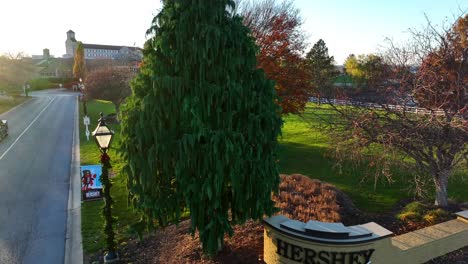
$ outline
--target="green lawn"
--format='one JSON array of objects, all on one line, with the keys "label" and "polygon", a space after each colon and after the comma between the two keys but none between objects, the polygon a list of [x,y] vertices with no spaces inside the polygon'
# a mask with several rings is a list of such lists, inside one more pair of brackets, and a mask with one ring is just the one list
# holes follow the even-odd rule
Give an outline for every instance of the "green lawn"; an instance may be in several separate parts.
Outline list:
[{"label": "green lawn", "polygon": [[[117,217],[118,221],[115,227],[117,240],[122,242],[128,235],[128,226],[139,219],[137,215],[132,209],[127,206],[127,199],[125,179],[119,173],[122,166],[122,162],[116,153],[115,149],[110,149],[109,154],[113,168],[112,170],[116,176],[111,179],[113,185],[111,193],[114,200],[113,211],[113,215]],[[81,211],[82,215],[82,224],[83,246],[85,253],[93,253],[104,248],[105,243],[103,232],[103,219],[101,215],[102,200],[98,201],[91,201],[83,202]],[[87,141],[84,131],[82,105],[80,105],[80,147],[81,165],[86,165],[99,164],[99,159],[100,153],[93,139]],[[88,114],[91,119],[91,124],[89,128],[91,132],[96,127],[100,111],[105,114],[114,113],[115,109],[114,105],[109,102],[101,101],[91,101],[87,103]],[[110,127],[115,133],[113,146],[118,146],[120,126],[111,124]]]},{"label": "green lawn", "polygon": [[[392,205],[401,199],[407,197],[408,193],[403,189],[404,185],[398,183],[390,185],[382,180],[374,191],[374,185],[373,178],[362,182],[364,173],[358,168],[345,167],[341,174],[334,168],[334,163],[331,159],[324,157],[329,145],[326,134],[320,132],[318,117],[319,119],[331,114],[329,111],[323,109],[315,108],[309,106],[302,118],[296,115],[289,115],[284,118],[284,124],[280,141],[280,172],[287,174],[300,173],[315,179],[321,180],[335,185],[348,194],[352,199],[357,207],[366,211],[377,212],[388,210]],[[316,114],[309,114],[314,111]]]},{"label": "green lawn", "polygon": [[[328,182],[335,185],[348,194],[352,199],[357,207],[365,211],[372,212],[382,212],[391,208],[395,203],[404,198],[412,195],[408,185],[412,178],[411,172],[401,171],[393,171],[395,183],[390,184],[384,180],[379,181],[374,190],[374,182],[372,177],[366,180],[362,181],[365,174],[365,168],[359,168],[345,167],[340,175],[333,167],[334,161],[323,155],[330,146],[326,135],[320,131],[320,119],[326,119],[333,113],[325,106],[318,107],[315,105],[309,104],[302,118],[296,115],[289,115],[284,118],[285,122],[282,131],[282,137],[280,140],[280,171],[287,174],[298,173],[317,179]],[[455,200],[468,201],[468,193],[466,189],[468,186],[468,178],[466,172],[460,170],[449,180],[449,197]]]},{"label": "green lawn", "polygon": [[0,99],[0,114],[1,114],[20,104],[29,99],[28,97],[24,97],[20,96],[18,97],[14,97],[14,99],[12,100],[6,100]]},{"label": "green lawn", "polygon": [[[382,212],[388,210],[398,201],[411,195],[408,189],[408,180],[412,176],[406,172],[395,173],[395,182],[391,184],[384,181],[379,182],[374,190],[374,179],[362,181],[364,168],[353,169],[344,167],[342,175],[333,170],[333,161],[323,155],[330,146],[326,136],[319,128],[319,118],[329,118],[332,114],[326,106],[319,107],[310,104],[302,117],[291,115],[285,117],[280,142],[280,172],[287,174],[300,173],[335,185],[347,193],[352,199],[357,207],[368,212]],[[119,174],[122,162],[112,149],[109,154],[112,160],[113,169],[117,176],[112,179],[114,185],[112,191],[112,195],[115,201],[114,208],[114,214],[118,219],[116,228],[118,241],[123,241],[128,235],[128,226],[138,220],[137,214],[127,206],[127,195],[124,177]],[[82,223],[83,247],[86,253],[92,253],[104,247],[104,238],[102,232],[102,222],[101,213],[102,201],[82,203]],[[82,113],[80,113],[80,129],[81,165],[99,164],[99,152],[93,140],[87,142],[84,133],[84,127],[82,123]],[[468,193],[466,189],[468,185],[468,178],[465,173],[460,172],[451,179],[449,186],[449,194],[451,198],[468,201]],[[91,119],[90,131],[95,127],[100,112],[111,113],[115,111],[112,103],[101,101],[88,102],[88,109]],[[119,134],[119,126],[113,125],[112,127],[116,133],[114,146],[118,146]]]}]

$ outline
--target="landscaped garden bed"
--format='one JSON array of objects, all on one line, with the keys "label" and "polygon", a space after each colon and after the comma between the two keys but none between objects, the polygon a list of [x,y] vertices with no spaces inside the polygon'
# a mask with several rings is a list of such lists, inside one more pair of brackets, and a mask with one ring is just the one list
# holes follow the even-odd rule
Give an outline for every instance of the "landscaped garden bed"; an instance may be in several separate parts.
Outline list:
[{"label": "landscaped garden bed", "polygon": [[[263,227],[261,223],[249,221],[244,225],[234,227],[234,237],[225,236],[226,245],[216,258],[210,259],[203,255],[197,232],[193,237],[190,233],[190,220],[186,220],[177,225],[172,225],[154,232],[140,240],[136,238],[130,239],[121,245],[121,263],[166,263],[170,264],[187,263],[203,263],[207,264],[222,263],[232,264],[237,263],[263,263]],[[394,213],[402,211],[405,203],[411,208],[417,211],[421,204],[404,200],[391,211],[385,214],[374,214],[370,215],[360,212],[346,195],[334,186],[300,175],[282,175],[279,195],[274,197],[276,204],[280,211],[278,213],[300,221],[317,220],[327,222],[341,222],[347,225],[362,224],[370,221],[374,221],[397,234],[421,228],[432,223],[421,224],[417,226],[397,221]],[[430,262],[431,263],[468,263],[468,248],[464,248]],[[93,256],[91,260],[98,261],[102,252]],[[464,209],[453,205],[454,210]],[[446,220],[441,217],[440,221]]]}]

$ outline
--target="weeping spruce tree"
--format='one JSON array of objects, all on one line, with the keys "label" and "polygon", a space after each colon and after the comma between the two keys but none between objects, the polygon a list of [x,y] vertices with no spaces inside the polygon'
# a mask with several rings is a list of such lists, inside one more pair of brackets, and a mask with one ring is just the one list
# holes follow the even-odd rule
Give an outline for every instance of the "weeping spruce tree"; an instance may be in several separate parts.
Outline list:
[{"label": "weeping spruce tree", "polygon": [[132,84],[133,93],[123,111],[122,122],[122,154],[126,162],[129,196],[134,206],[142,211],[148,224],[157,221],[162,225],[179,221],[182,210],[189,209],[193,232],[199,231],[204,252],[211,255],[215,254],[222,248],[224,234],[232,235],[232,225],[242,223],[249,219],[259,219],[274,212],[271,194],[277,190],[279,180],[276,162],[277,140],[282,122],[273,82],[267,79],[262,70],[257,68],[256,55],[257,49],[247,27],[243,26],[241,17],[234,15],[229,11],[235,6],[232,0],[164,0],[162,11],[154,18],[152,26],[147,32],[153,37],[145,44],[143,65],[140,73]]}]

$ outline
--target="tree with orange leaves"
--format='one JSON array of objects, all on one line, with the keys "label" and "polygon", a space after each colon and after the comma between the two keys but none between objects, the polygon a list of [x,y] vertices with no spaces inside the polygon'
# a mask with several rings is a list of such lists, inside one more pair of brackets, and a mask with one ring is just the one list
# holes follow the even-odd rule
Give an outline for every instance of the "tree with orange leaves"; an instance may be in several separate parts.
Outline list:
[{"label": "tree with orange leaves", "polygon": [[[434,204],[441,207],[448,207],[448,180],[460,166],[463,171],[468,161],[468,46],[467,42],[468,28],[468,14],[460,17],[450,26],[443,30],[437,29],[429,22],[425,30],[411,31],[412,38],[409,46],[399,47],[390,42],[390,46],[384,56],[389,76],[380,84],[384,89],[379,90],[382,101],[372,105],[379,107],[333,107],[340,114],[342,123],[330,129],[336,142],[337,158],[348,159],[352,157],[368,159],[371,151],[377,144],[383,152],[374,153],[369,163],[376,168],[377,175],[391,176],[390,165],[396,160],[398,166],[409,166],[415,177],[416,191],[420,194],[428,193],[427,185],[435,190]],[[409,107],[406,103],[411,97],[415,98],[418,108]],[[408,158],[403,161],[401,157]]]},{"label": "tree with orange leaves", "polygon": [[445,32],[444,36],[438,38],[440,42],[437,49],[430,52],[424,59],[416,77],[417,87],[414,93],[417,100],[421,106],[443,109],[452,119],[454,115],[461,114],[467,121],[468,117],[468,44],[467,38],[468,32],[468,14],[462,18],[458,19],[450,31]]},{"label": "tree with orange leaves", "polygon": [[310,77],[306,68],[306,64],[302,54],[304,53],[305,45],[304,35],[300,28],[303,22],[299,14],[299,10],[293,6],[292,1],[284,1],[280,3],[275,0],[270,0],[252,1],[247,0],[243,1],[238,1],[238,12],[244,17],[243,24],[250,28],[252,35],[260,49],[257,59],[260,68],[264,70],[268,78],[276,81],[275,87],[280,98],[280,105],[284,114],[291,113],[297,113],[303,111],[307,102],[312,94],[312,88],[310,84]]}]

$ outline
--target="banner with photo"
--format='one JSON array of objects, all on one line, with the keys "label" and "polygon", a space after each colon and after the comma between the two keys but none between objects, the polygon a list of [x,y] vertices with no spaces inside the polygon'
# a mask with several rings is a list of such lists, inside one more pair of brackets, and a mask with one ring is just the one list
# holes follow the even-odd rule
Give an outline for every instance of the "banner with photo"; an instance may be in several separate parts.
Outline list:
[{"label": "banner with photo", "polygon": [[93,200],[102,198],[102,186],[101,181],[102,169],[101,165],[86,165],[81,167],[81,180],[82,200]]}]

